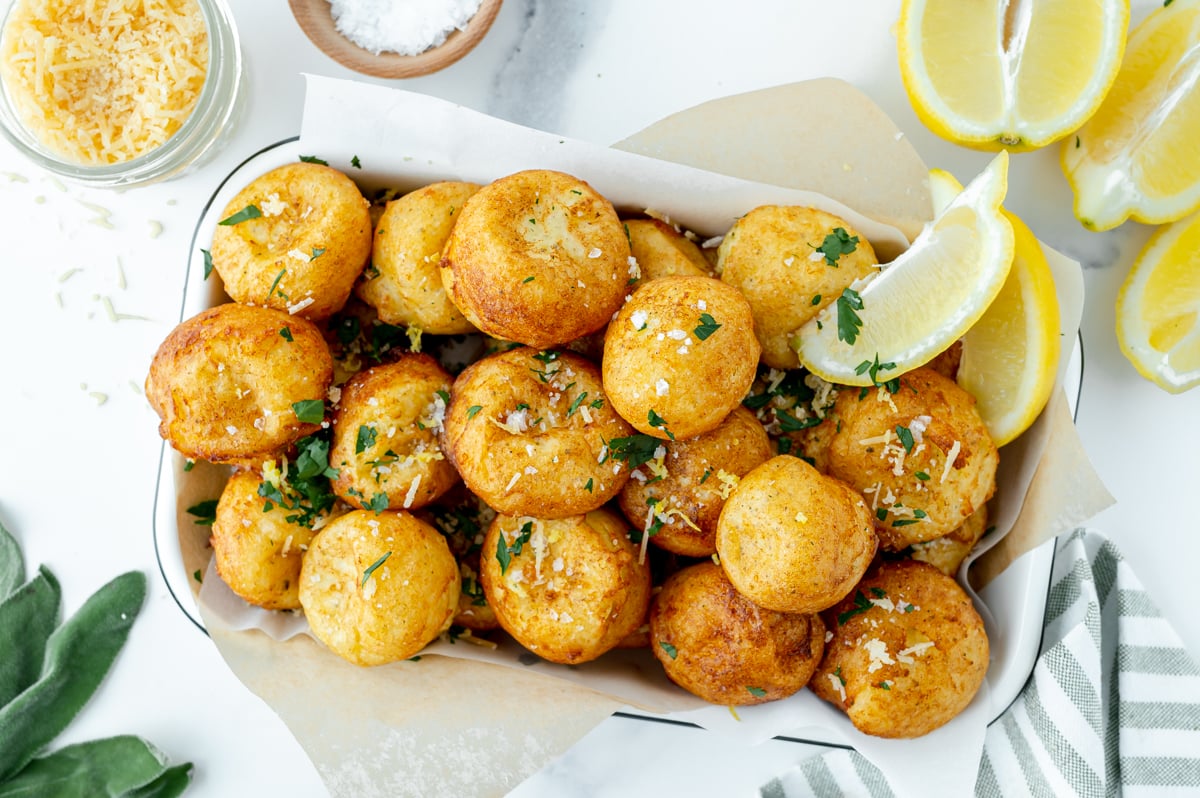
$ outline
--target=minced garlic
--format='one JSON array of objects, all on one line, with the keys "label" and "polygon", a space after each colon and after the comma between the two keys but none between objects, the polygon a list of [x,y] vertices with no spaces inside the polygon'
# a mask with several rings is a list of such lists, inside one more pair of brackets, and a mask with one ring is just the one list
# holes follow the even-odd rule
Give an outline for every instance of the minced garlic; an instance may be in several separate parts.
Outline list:
[{"label": "minced garlic", "polygon": [[141,156],[165,143],[187,119],[196,104],[207,75],[209,52],[207,29],[196,0],[18,0],[11,11],[0,42],[0,76],[24,126],[49,150],[68,161],[91,166],[119,163]]}]

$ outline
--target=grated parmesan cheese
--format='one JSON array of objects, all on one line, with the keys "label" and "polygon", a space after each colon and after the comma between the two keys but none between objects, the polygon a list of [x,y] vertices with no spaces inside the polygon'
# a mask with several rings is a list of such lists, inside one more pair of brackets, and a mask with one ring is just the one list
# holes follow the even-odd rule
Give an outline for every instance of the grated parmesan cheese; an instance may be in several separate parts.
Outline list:
[{"label": "grated parmesan cheese", "polygon": [[208,32],[195,0],[145,0],[136,4],[114,0],[19,0],[9,15],[0,47],[0,75],[24,125],[49,150],[68,161],[92,166],[127,162],[164,144],[188,118],[199,97],[206,78],[209,55]]}]

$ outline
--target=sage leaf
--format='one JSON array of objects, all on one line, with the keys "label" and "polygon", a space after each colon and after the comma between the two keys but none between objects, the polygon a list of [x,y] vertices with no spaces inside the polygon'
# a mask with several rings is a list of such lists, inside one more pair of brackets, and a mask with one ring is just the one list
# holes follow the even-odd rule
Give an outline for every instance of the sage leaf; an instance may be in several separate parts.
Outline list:
[{"label": "sage leaf", "polygon": [[38,680],[0,710],[0,783],[18,773],[69,724],[87,702],[107,673],[126,640],[146,595],[146,576],[140,572],[128,572],[117,577],[94,593],[77,612],[51,635],[47,644],[44,669]]},{"label": "sage leaf", "polygon": [[131,791],[149,786],[166,773],[165,758],[147,742],[135,736],[118,736],[66,746],[46,756],[34,759],[11,780],[0,785],[0,798],[39,798],[46,795],[61,798],[113,798],[129,795]]},{"label": "sage leaf", "polygon": [[190,762],[169,768],[151,783],[125,793],[121,798],[175,798],[183,793],[189,785],[191,778],[192,765]]},{"label": "sage leaf", "polygon": [[22,552],[19,545],[4,526],[0,522],[0,601],[2,601],[19,588],[25,581],[25,567]]},{"label": "sage leaf", "polygon": [[0,604],[0,652],[5,652],[0,658],[0,706],[6,705],[37,680],[41,674],[48,639],[59,621],[61,590],[57,579],[43,566],[37,575]]}]

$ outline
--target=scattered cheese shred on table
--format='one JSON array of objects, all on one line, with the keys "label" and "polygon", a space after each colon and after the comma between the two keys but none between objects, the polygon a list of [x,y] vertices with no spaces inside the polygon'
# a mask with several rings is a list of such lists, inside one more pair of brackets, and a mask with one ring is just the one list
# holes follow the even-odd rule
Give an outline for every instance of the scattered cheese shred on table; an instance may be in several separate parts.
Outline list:
[{"label": "scattered cheese shred on table", "polygon": [[91,166],[125,162],[161,146],[183,124],[195,105],[205,81],[209,52],[207,29],[195,0],[16,0],[0,41],[0,76],[25,126],[45,147],[64,159]]}]

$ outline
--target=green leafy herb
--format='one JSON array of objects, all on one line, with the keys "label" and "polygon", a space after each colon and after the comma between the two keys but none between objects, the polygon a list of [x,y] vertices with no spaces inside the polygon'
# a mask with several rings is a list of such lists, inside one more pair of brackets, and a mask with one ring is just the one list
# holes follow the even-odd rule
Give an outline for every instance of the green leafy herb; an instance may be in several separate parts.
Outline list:
[{"label": "green leafy herb", "polygon": [[381,567],[392,554],[392,551],[389,550],[366,569],[364,571],[362,581],[359,587],[364,586],[378,568]]},{"label": "green leafy herb", "polygon": [[753,686],[745,686],[752,696],[760,698],[766,696],[766,690],[762,688]]},{"label": "green leafy herb", "polygon": [[233,226],[248,220],[259,218],[263,215],[260,209],[255,204],[250,204],[241,210],[218,222],[219,225],[226,226]]},{"label": "green leafy herb", "polygon": [[793,447],[793,439],[786,437],[782,437],[777,440],[777,450],[779,454],[790,454]]},{"label": "green leafy herb", "polygon": [[[284,268],[277,274],[272,283],[268,292],[268,297],[274,295],[277,287],[285,274],[287,270]],[[280,296],[284,296],[281,292]]]},{"label": "green leafy herb", "polygon": [[923,471],[919,471],[914,474],[916,478],[921,481],[929,481],[931,477],[929,474]]},{"label": "green leafy herb", "polygon": [[497,540],[497,547],[496,556],[501,568],[501,573],[504,574],[511,562],[511,556],[520,556],[524,545],[530,541],[532,530],[532,522],[527,522],[521,527],[518,535],[512,544],[507,544],[505,534],[502,530]]},{"label": "green leafy herb", "polygon": [[576,398],[570,405],[567,413],[567,417],[570,417],[578,408],[581,403],[586,399],[588,392],[584,391],[576,397]]},{"label": "green leafy herb", "polygon": [[886,598],[887,595],[886,590],[878,587],[871,587],[870,591],[874,597],[879,599]]},{"label": "green leafy herb", "polygon": [[848,344],[853,345],[857,339],[858,334],[863,323],[856,311],[863,309],[863,303],[859,294],[852,289],[846,288],[836,301],[838,332],[838,340],[844,341]]},{"label": "green leafy herb", "polygon": [[912,433],[909,428],[899,424],[895,426],[896,434],[901,444],[904,448],[907,454],[911,454],[914,446],[914,438]]},{"label": "green leafy herb", "polygon": [[386,492],[376,492],[365,506],[364,509],[369,509],[378,515],[388,508],[389,504],[389,500]]},{"label": "green leafy herb", "polygon": [[880,507],[875,510],[875,515],[877,520],[881,522],[886,521],[888,514],[888,509]]},{"label": "green leafy herb", "polygon": [[909,613],[913,612],[916,608],[915,606],[909,603],[906,603],[904,609],[904,613]]},{"label": "green leafy herb", "polygon": [[467,418],[470,419],[474,418],[475,415],[481,411],[482,407],[479,405],[473,405],[468,408],[467,413]]},{"label": "green leafy herb", "polygon": [[891,687],[890,683],[887,681],[883,681],[876,685],[884,690],[890,691]]},{"label": "green leafy herb", "polygon": [[810,304],[813,306],[816,306],[820,304],[822,298],[823,297],[819,294],[813,296]]},{"label": "green leafy herb", "polygon": [[593,493],[594,483],[594,479],[589,477],[588,481],[585,485],[585,489],[590,493]]},{"label": "green leafy herb", "polygon": [[923,510],[918,508],[913,511],[915,519],[923,519],[927,517],[927,513]]},{"label": "green leafy herb", "polygon": [[189,472],[195,467],[195,461],[190,459],[185,462],[183,468],[184,473]]},{"label": "green leafy herb", "polygon": [[591,402],[589,406],[593,409],[602,409],[604,405],[604,400],[601,398],[599,398]]},{"label": "green leafy herb", "polygon": [[623,223],[623,227],[625,236],[630,249],[632,252],[632,244],[630,231],[627,223]]},{"label": "green leafy herb", "polygon": [[360,160],[358,156],[354,155],[351,160],[351,165],[353,168],[360,169],[362,168]]},{"label": "green leafy herb", "polygon": [[355,453],[360,454],[376,444],[377,430],[373,427],[366,425],[360,425],[357,432],[355,448]]},{"label": "green leafy herb", "polygon": [[314,156],[302,155],[298,157],[301,162],[312,163],[324,166],[328,166],[328,162],[324,160]]},{"label": "green leafy herb", "polygon": [[198,569],[193,572],[193,579],[198,583],[203,584],[202,571]]},{"label": "green leafy herb", "polygon": [[298,421],[302,423],[318,424],[324,420],[325,409],[324,400],[318,399],[302,400],[292,404],[292,408]]},{"label": "green leafy herb", "polygon": [[894,528],[898,528],[919,523],[919,521],[915,519],[894,519],[891,525]]},{"label": "green leafy herb", "polygon": [[841,666],[839,666],[834,672],[835,677],[837,678],[840,684],[844,687],[847,683],[841,673]]},{"label": "green leafy herb", "polygon": [[784,410],[776,409],[775,416],[780,426],[781,431],[786,432],[796,432],[819,425],[823,420],[814,416],[803,419],[798,419],[792,414]]},{"label": "green leafy herb", "polygon": [[700,341],[704,341],[719,329],[722,325],[716,322],[713,316],[707,313],[702,313],[699,318],[700,323],[693,331],[696,336]]},{"label": "green leafy herb", "polygon": [[311,527],[315,520],[331,508],[336,499],[330,488],[329,478],[338,476],[337,470],[329,467],[328,460],[330,430],[323,430],[315,434],[301,438],[296,444],[298,457],[288,461],[287,473],[282,481],[283,490],[267,481],[260,482],[257,494],[265,499],[264,512],[271,511],[275,505],[292,512],[285,519],[291,523]]},{"label": "green leafy herb", "polygon": [[310,263],[315,260],[326,252],[326,249],[322,248],[313,247],[311,253],[312,253],[309,259]]},{"label": "green leafy herb", "polygon": [[881,371],[895,370],[896,366],[894,362],[879,363],[879,354],[876,353],[873,361],[864,360],[856,366],[855,373],[861,375],[867,373],[875,387],[885,387],[892,395],[899,391],[899,378],[894,378],[881,383],[878,378]]},{"label": "green leafy herb", "polygon": [[293,342],[294,338],[292,333],[289,327],[285,326],[279,330],[279,335],[289,342]]},{"label": "green leafy herb", "polygon": [[214,268],[211,252],[209,250],[201,249],[203,255],[204,271],[204,280],[207,280],[210,276]]},{"label": "green leafy herb", "polygon": [[661,429],[668,437],[672,441],[676,440],[674,434],[667,429],[668,422],[663,418],[657,414],[655,410],[651,409],[648,412],[648,422],[651,427],[657,429]]},{"label": "green leafy herb", "polygon": [[856,249],[860,239],[856,236],[850,236],[844,228],[838,227],[826,236],[821,245],[814,249],[823,255],[826,263],[830,266],[837,267],[837,262],[841,255],[853,253]]},{"label": "green leafy herb", "polygon": [[218,504],[218,500],[213,499],[200,502],[186,509],[188,513],[198,517],[193,523],[200,525],[211,526],[215,521],[215,515]]},{"label": "green leafy herb", "polygon": [[677,651],[676,647],[665,641],[659,641],[659,647],[673,660],[677,658]]},{"label": "green leafy herb", "polygon": [[526,284],[531,282],[535,280],[535,276],[534,275],[530,275],[523,279],[522,283]]},{"label": "green leafy herb", "polygon": [[705,481],[709,479],[712,474],[711,469],[706,469],[703,474],[699,482],[700,485],[703,485]]},{"label": "green leafy herb", "polygon": [[661,444],[660,439],[640,433],[621,438],[616,438],[608,442],[610,456],[616,459],[625,461],[631,469],[635,468],[648,462],[654,458],[654,453]]},{"label": "green leafy herb", "polygon": [[865,612],[869,610],[874,606],[861,590],[857,590],[855,595],[854,606],[844,612],[838,614],[837,618],[838,624],[843,624],[854,616]]}]

